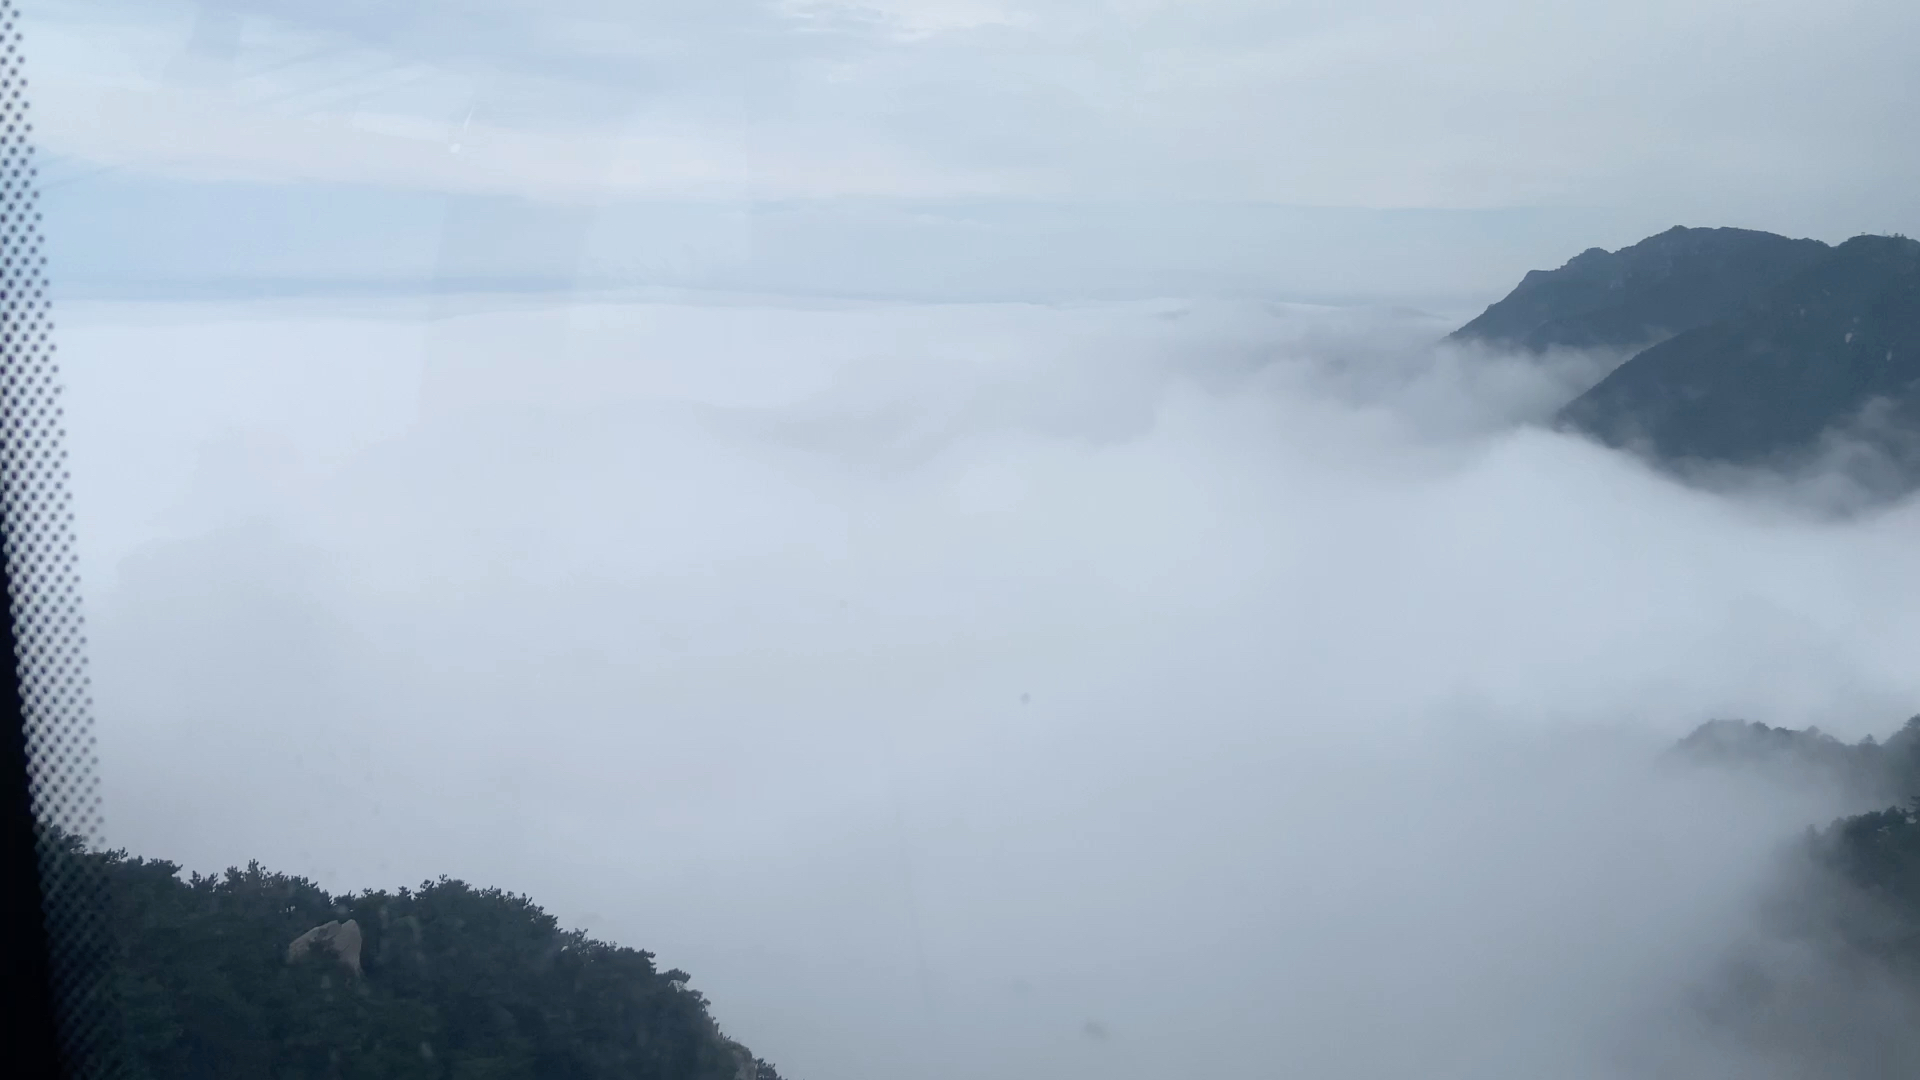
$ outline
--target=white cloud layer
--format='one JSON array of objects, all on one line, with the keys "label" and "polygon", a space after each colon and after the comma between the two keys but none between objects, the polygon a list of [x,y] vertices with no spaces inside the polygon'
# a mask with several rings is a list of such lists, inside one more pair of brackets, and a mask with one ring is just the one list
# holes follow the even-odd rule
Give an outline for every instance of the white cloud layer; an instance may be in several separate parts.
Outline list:
[{"label": "white cloud layer", "polygon": [[1544,367],[1425,348],[1445,328],[1410,316],[1178,301],[1065,306],[722,303],[652,302],[72,309],[63,334],[112,837],[203,869],[254,858],[340,886],[395,885],[444,871],[532,893],[560,916],[691,970],[732,1030],[795,1077],[1149,1077],[1278,1069],[1319,1076],[1627,1077],[1692,1059],[1687,1076],[1766,1075],[1705,1046],[1670,1005],[1734,939],[1771,845],[1837,808],[1819,793],[1662,772],[1648,757],[1695,722],[1722,714],[1882,735],[1920,702],[1920,556],[1913,505],[1846,523],[1682,489],[1598,448],[1524,427],[1597,373],[1579,357]]}]

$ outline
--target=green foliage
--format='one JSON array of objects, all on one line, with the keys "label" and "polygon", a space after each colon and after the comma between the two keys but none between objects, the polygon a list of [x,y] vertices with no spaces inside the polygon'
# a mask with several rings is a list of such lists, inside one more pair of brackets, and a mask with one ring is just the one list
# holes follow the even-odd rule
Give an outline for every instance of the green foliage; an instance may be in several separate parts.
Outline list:
[{"label": "green foliage", "polygon": [[[103,879],[117,948],[112,974],[134,1078],[158,1080],[778,1080],[778,1072],[720,1033],[702,995],[684,988],[685,973],[657,971],[650,954],[567,931],[528,898],[444,878],[412,888],[333,897],[311,881],[250,866],[213,876],[185,874],[173,863],[129,856],[125,851],[96,852],[55,833],[58,858],[83,861]],[[289,964],[288,943],[317,924],[352,918],[363,931],[360,975],[324,951]]]},{"label": "green foliage", "polygon": [[1841,783],[1855,797],[1893,804],[1842,818],[1808,834],[1804,855],[1831,887],[1811,890],[1812,906],[1800,903],[1795,917],[1802,930],[1814,927],[1878,962],[1900,969],[1920,988],[1920,716],[1914,716],[1883,743],[1870,738],[1849,745],[1812,729],[1801,731],[1724,720],[1706,723],[1679,743],[1675,750],[1699,762],[1747,767],[1785,765]]}]

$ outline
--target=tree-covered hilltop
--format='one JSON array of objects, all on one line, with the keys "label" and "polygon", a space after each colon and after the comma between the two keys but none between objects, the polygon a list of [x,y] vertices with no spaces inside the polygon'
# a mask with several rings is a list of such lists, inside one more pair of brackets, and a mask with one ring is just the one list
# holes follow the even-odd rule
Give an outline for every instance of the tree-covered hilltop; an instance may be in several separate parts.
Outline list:
[{"label": "tree-covered hilltop", "polygon": [[[723,1034],[684,971],[657,971],[651,954],[567,931],[530,899],[445,878],[415,888],[332,896],[311,881],[251,866],[218,875],[185,874],[171,862],[89,850],[73,838],[53,832],[56,858],[77,866],[66,878],[91,882],[112,915],[112,991],[123,1020],[126,1073],[143,1080],[648,1080],[780,1080],[775,1069]],[[316,927],[351,920],[357,951],[322,946],[290,958],[289,945]]]},{"label": "tree-covered hilltop", "polygon": [[1813,728],[1797,730],[1731,720],[1716,720],[1700,726],[1674,748],[1683,758],[1710,766],[1783,770],[1830,784],[1856,802],[1879,806],[1823,824],[1811,822],[1803,842],[1794,849],[1802,868],[1823,878],[1810,893],[1777,910],[1791,910],[1800,930],[1816,929],[1884,961],[1897,961],[1916,991],[1920,991],[1920,872],[1920,716],[1914,716],[1884,742],[1870,737],[1849,744]]},{"label": "tree-covered hilltop", "polygon": [[1882,806],[1822,825],[1811,821],[1804,836],[1783,850],[1777,874],[1753,911],[1727,911],[1728,925],[1751,927],[1696,988],[1695,1004],[1717,1039],[1744,1054],[1745,1076],[1785,1080],[1910,1080],[1920,1059],[1920,800],[1920,716],[1884,741],[1843,742],[1813,729],[1797,730],[1726,720],[1705,724],[1674,748],[1680,758],[1710,767],[1785,771],[1832,785],[1857,806]]},{"label": "tree-covered hilltop", "polygon": [[1883,743],[1868,737],[1856,743],[1846,743],[1814,728],[1798,730],[1736,720],[1714,720],[1701,725],[1674,747],[1675,754],[1700,763],[1796,772],[1831,783],[1847,794],[1870,804],[1897,805],[1920,792],[1920,716],[1915,716]]},{"label": "tree-covered hilltop", "polygon": [[1870,736],[1850,744],[1814,729],[1796,730],[1734,720],[1715,720],[1702,725],[1675,746],[1675,752],[1688,760],[1711,766],[1787,770],[1831,784],[1857,802],[1880,806],[1812,829],[1806,850],[1820,867],[1835,872],[1842,883],[1860,889],[1910,917],[1916,933],[1920,935],[1920,718],[1917,714],[1883,742]]},{"label": "tree-covered hilltop", "polygon": [[1886,797],[1884,808],[1841,818],[1808,837],[1816,862],[1856,889],[1893,921],[1894,936],[1882,944],[1903,962],[1920,987],[1920,716],[1914,717],[1882,744],[1866,739],[1850,748],[1872,771],[1873,780]]}]

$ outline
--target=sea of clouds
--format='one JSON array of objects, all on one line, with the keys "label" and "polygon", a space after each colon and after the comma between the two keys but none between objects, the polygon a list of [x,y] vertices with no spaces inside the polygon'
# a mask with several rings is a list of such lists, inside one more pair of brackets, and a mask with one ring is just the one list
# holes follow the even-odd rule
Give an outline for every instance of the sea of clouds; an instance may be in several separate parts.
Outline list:
[{"label": "sea of clouds", "polygon": [[1742,935],[1778,844],[1843,809],[1834,792],[1661,765],[1670,741],[1716,715],[1882,737],[1920,707],[1920,510],[1825,516],[1787,487],[1701,490],[1541,424],[1617,357],[1521,358],[1435,345],[1451,323],[1423,312],[1182,299],[1084,304],[890,304],[655,294],[65,307],[61,338],[111,841],[207,871],[258,859],[336,889],[400,886],[444,873],[531,894],[562,919],[691,971],[725,1027],[797,1079],[1200,1076],[1571,1078],[1758,1075],[1689,1020],[1681,1002]]}]

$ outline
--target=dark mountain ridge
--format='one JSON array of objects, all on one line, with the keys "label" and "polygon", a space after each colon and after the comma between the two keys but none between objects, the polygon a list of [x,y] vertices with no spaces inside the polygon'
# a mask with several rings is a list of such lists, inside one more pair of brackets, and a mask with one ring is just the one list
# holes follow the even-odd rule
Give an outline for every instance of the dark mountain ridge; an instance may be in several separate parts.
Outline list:
[{"label": "dark mountain ridge", "polygon": [[1823,440],[1843,432],[1884,465],[1883,485],[1905,491],[1920,477],[1920,242],[1896,236],[1859,236],[1845,242],[1820,261],[1749,298],[1727,317],[1687,331],[1638,353],[1561,411],[1557,423],[1613,446],[1643,449],[1657,460],[1787,468],[1820,450]]},{"label": "dark mountain ridge", "polygon": [[1920,243],[1902,236],[1859,235],[1835,247],[1751,230],[1675,228],[1616,251],[1588,250],[1555,271],[1533,271],[1508,295],[1450,337],[1536,352],[1563,347],[1639,350],[1554,415],[1554,427],[1640,454],[1668,469],[1702,480],[1730,469],[1844,479],[1846,498],[1869,504],[1905,496],[1920,487]]},{"label": "dark mountain ridge", "polygon": [[1809,267],[1832,251],[1825,243],[1736,228],[1692,228],[1678,226],[1611,253],[1596,247],[1580,254],[1555,271],[1530,271],[1510,294],[1450,336],[1453,341],[1475,341],[1538,352],[1551,348],[1640,348],[1731,315],[1745,300]]}]

